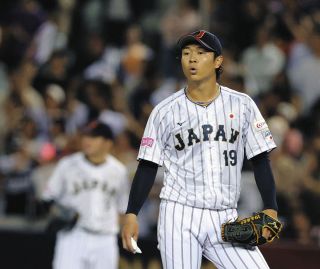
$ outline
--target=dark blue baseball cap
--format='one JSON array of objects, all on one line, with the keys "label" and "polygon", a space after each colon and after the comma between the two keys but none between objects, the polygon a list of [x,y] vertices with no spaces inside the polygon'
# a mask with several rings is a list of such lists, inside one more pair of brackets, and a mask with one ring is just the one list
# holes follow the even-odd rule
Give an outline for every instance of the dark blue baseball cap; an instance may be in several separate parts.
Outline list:
[{"label": "dark blue baseball cap", "polygon": [[199,31],[192,32],[181,37],[178,41],[177,45],[180,50],[181,51],[186,45],[191,44],[198,44],[206,50],[214,52],[216,56],[218,56],[222,54],[222,47],[220,42],[217,36],[212,33],[209,32],[204,30],[197,30]]},{"label": "dark blue baseball cap", "polygon": [[105,139],[113,140],[114,139],[114,135],[109,125],[99,121],[92,121],[83,129],[82,134],[87,136],[94,137],[102,137]]}]

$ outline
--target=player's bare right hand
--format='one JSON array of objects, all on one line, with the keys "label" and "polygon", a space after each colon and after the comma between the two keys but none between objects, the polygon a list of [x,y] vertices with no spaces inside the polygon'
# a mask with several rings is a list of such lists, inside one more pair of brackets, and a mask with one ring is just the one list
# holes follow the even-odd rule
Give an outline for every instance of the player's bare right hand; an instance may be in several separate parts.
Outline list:
[{"label": "player's bare right hand", "polygon": [[139,228],[137,217],[135,214],[126,214],[124,218],[124,224],[122,230],[122,240],[123,248],[133,253],[135,252],[131,243],[131,237],[136,241],[138,240]]}]

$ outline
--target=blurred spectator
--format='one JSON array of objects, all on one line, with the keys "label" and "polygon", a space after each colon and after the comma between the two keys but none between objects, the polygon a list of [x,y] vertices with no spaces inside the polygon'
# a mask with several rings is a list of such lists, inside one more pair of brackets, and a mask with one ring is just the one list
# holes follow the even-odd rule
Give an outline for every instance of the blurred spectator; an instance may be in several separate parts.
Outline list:
[{"label": "blurred spectator", "polygon": [[49,139],[55,148],[58,155],[63,156],[65,152],[66,146],[67,148],[68,138],[65,126],[65,118],[54,118],[51,123],[49,131]]},{"label": "blurred spectator", "polygon": [[314,156],[309,152],[304,151],[303,136],[298,130],[292,129],[286,133],[282,146],[281,151],[273,155],[273,165],[277,188],[277,196],[279,208],[279,215],[286,220],[288,226],[285,231],[294,233],[286,236],[291,236],[296,237],[299,242],[305,244],[311,243],[311,225],[320,225],[320,211],[314,205],[320,203],[320,188],[319,181],[313,177],[313,172],[317,169],[314,165]]},{"label": "blurred spectator", "polygon": [[37,92],[32,86],[32,82],[34,78],[38,71],[36,65],[31,61],[27,60],[20,63],[18,68],[14,70],[11,74],[11,86],[12,84],[11,92],[16,93],[21,99],[26,108],[38,110],[36,109],[42,109],[44,105],[42,97]]},{"label": "blurred spectator", "polygon": [[94,0],[92,1],[86,1],[82,3],[83,5],[81,11],[81,19],[83,22],[83,27],[84,33],[97,32],[101,32],[101,28],[105,19],[106,19],[106,5],[107,1],[104,1]]},{"label": "blurred spectator", "polygon": [[88,121],[88,116],[89,112],[87,106],[76,98],[71,91],[68,92],[69,96],[68,99],[65,92],[58,84],[49,84],[46,88],[44,96],[46,108],[47,126],[50,134],[54,136],[53,130],[55,133],[58,131],[65,136],[68,135],[72,135],[77,133],[78,129],[82,128]]},{"label": "blurred spectator", "polygon": [[38,161],[39,165],[33,169],[32,173],[30,176],[32,184],[33,191],[32,195],[33,197],[31,207],[32,205],[33,213],[35,216],[43,214],[41,205],[37,202],[41,200],[42,194],[45,190],[46,185],[47,187],[47,182],[53,171],[56,166],[57,154],[56,149],[54,145],[49,143],[44,143],[41,148],[39,153],[39,157]]},{"label": "blurred spectator", "polygon": [[66,96],[64,91],[59,85],[53,84],[49,84],[46,88],[44,95],[45,104],[47,115],[51,119],[63,117],[65,116],[65,111],[63,110],[63,106],[66,100]]},{"label": "blurred spectator", "polygon": [[280,102],[278,105],[277,110],[278,114],[285,118],[289,123],[291,123],[295,121],[297,119],[298,113],[296,109],[291,103],[287,102]]},{"label": "blurred spectator", "polygon": [[13,132],[9,133],[5,141],[6,143],[6,151],[1,157],[3,164],[1,169],[1,173],[4,177],[6,185],[5,191],[10,195],[13,194],[11,203],[14,203],[15,194],[18,194],[17,198],[27,198],[32,190],[29,176],[39,159],[40,149],[46,141],[38,134],[36,125],[30,118],[26,118],[22,124],[21,122],[21,127]]},{"label": "blurred spectator", "polygon": [[267,121],[269,127],[276,144],[279,146],[281,146],[286,135],[289,129],[289,122],[283,116],[277,115],[274,116],[269,118]]},{"label": "blurred spectator", "polygon": [[[237,25],[239,27],[231,27],[234,29],[230,38],[235,41],[234,45],[230,45],[232,49],[243,51],[251,45],[256,42],[256,34],[259,27],[265,22],[268,15],[267,10],[267,1],[259,0],[258,1],[254,0],[248,0],[240,4],[237,14],[234,14],[231,19],[235,20],[233,25]],[[230,1],[229,5],[229,9],[233,7],[234,2],[239,2],[237,1]],[[241,29],[240,31],[237,29]]]},{"label": "blurred spectator", "polygon": [[122,64],[124,75],[124,86],[129,93],[137,84],[139,84],[142,79],[143,74],[146,66],[146,61],[150,61],[152,57],[152,51],[147,45],[143,43],[142,38],[142,32],[141,28],[137,25],[133,25],[128,28],[126,34],[126,43],[123,49]]},{"label": "blurred spectator", "polygon": [[123,132],[128,124],[127,120],[123,114],[112,110],[113,106],[113,99],[111,86],[100,81],[92,80],[87,82],[84,91],[88,103],[92,109],[92,113],[93,118],[97,118],[104,123],[108,124],[111,128],[113,132],[116,136]]},{"label": "blurred spectator", "polygon": [[145,70],[139,85],[136,86],[128,96],[128,104],[130,111],[138,122],[143,126],[146,122],[150,113],[151,113],[152,107],[150,98],[155,89],[158,88],[160,83],[161,83],[161,79],[155,67],[151,64],[145,69]]},{"label": "blurred spectator", "polygon": [[308,165],[307,160],[303,154],[303,135],[297,130],[289,129],[284,137],[282,145],[279,151],[272,155],[272,163],[277,189],[277,196],[279,207],[279,215],[289,220],[292,218],[293,210],[299,207],[299,197],[303,184],[303,180],[307,173],[307,167]]},{"label": "blurred spectator", "polygon": [[255,181],[254,174],[252,170],[252,166],[251,168],[250,166],[251,170],[244,169],[246,170],[241,172],[241,185],[242,185],[241,189],[242,189],[239,200],[238,204],[238,213],[240,217],[247,217],[247,216],[252,214],[252,212],[258,212],[263,205],[262,199],[256,184]]},{"label": "blurred spectator", "polygon": [[102,54],[101,58],[89,65],[84,71],[84,78],[88,80],[100,80],[105,83],[109,83],[111,84],[118,80],[120,66],[121,60],[121,49],[108,45],[104,49],[103,56]]},{"label": "blurred spectator", "polygon": [[41,65],[47,62],[51,56],[52,52],[56,50],[61,49],[66,47],[66,39],[59,30],[58,21],[58,12],[59,11],[55,10],[50,12],[48,16],[48,20],[42,23],[37,30],[29,47],[27,53],[27,57],[34,59],[37,64]]},{"label": "blurred spectator", "polygon": [[6,66],[2,63],[0,61],[0,100],[2,100],[7,92],[8,92],[9,88],[9,84],[8,77],[6,71]]},{"label": "blurred spectator", "polygon": [[[71,23],[75,6],[77,2],[76,0],[57,0],[53,2],[55,2],[58,5],[53,7],[54,11],[58,11],[58,25],[60,30],[63,35],[68,36],[70,35]],[[44,1],[48,3],[46,0],[44,0]]]},{"label": "blurred spectator", "polygon": [[2,19],[4,26],[4,36],[3,41],[0,48],[0,56],[8,67],[13,67],[19,63],[23,59],[26,50],[30,44],[34,34],[37,30],[40,25],[45,21],[45,14],[37,1],[33,0],[21,0],[23,1],[18,1],[2,14]]},{"label": "blurred spectator", "polygon": [[243,75],[243,69],[241,65],[237,60],[236,62],[234,51],[228,50],[230,49],[225,48],[224,50],[223,71],[223,75],[220,79],[222,84],[226,85],[226,86],[236,90],[240,92],[242,92],[246,93],[247,92]]},{"label": "blurred spectator", "polygon": [[113,153],[127,168],[128,174],[130,179],[132,179],[135,173],[138,164],[137,159],[136,160],[138,151],[137,149],[140,143],[140,139],[135,136],[134,134],[129,131],[125,131],[118,135],[118,136],[115,141],[114,151]]},{"label": "blurred spectator", "polygon": [[259,27],[256,33],[255,45],[251,46],[244,51],[242,55],[242,62],[244,69],[245,83],[248,93],[252,96],[257,96],[262,94],[270,90],[272,85],[273,80],[277,74],[281,72],[284,66],[285,62],[285,56],[283,52],[273,43],[270,37],[270,33],[266,27]]},{"label": "blurred spectator", "polygon": [[293,222],[295,237],[298,243],[304,245],[310,245],[314,242],[312,242],[312,237],[311,232],[312,226],[309,219],[303,211],[295,211],[293,215]]},{"label": "blurred spectator", "polygon": [[179,80],[172,78],[171,78],[163,80],[160,86],[155,89],[150,98],[151,103],[154,107],[155,106],[166,98],[168,97],[175,92],[179,90],[183,87],[183,84],[178,81]]},{"label": "blurred spectator", "polygon": [[77,85],[77,90],[73,91],[72,88],[69,88],[66,105],[66,125],[65,123],[66,132],[68,135],[72,135],[76,134],[78,130],[82,129],[87,123],[89,118],[89,109],[87,105],[83,102],[80,101],[79,96],[79,91],[78,93],[79,88]]},{"label": "blurred spectator", "polygon": [[3,115],[5,123],[7,127],[4,131],[8,131],[13,130],[18,128],[21,121],[23,117],[27,115],[32,118],[35,122],[39,130],[44,133],[46,132],[46,122],[44,110],[44,104],[42,96],[32,87],[32,81],[37,71],[36,66],[32,62],[28,61],[23,61],[18,68],[13,70],[10,75],[10,90],[4,101],[4,108],[5,114]]},{"label": "blurred spectator", "polygon": [[176,46],[177,38],[185,34],[193,31],[198,29],[201,23],[200,13],[191,5],[190,0],[178,0],[175,4],[170,7],[165,13],[161,21],[160,29],[162,38],[161,57],[161,71],[165,77],[172,77],[174,78],[179,77],[180,72],[178,66],[175,62]]},{"label": "blurred spectator", "polygon": [[304,32],[304,40],[300,40],[304,43],[300,48],[300,52],[298,52],[299,47],[298,48],[293,48],[291,55],[291,65],[289,66],[288,73],[291,85],[297,92],[302,100],[302,108],[305,113],[310,112],[310,108],[312,107],[316,100],[320,98],[320,84],[319,80],[320,68],[320,18],[318,21],[314,21],[309,17],[305,17],[301,24],[296,26],[304,29],[300,30]]},{"label": "blurred spectator", "polygon": [[104,37],[100,34],[96,32],[91,32],[87,35],[83,37],[83,41],[79,45],[79,50],[75,52],[77,53],[75,61],[76,61],[74,67],[73,65],[74,73],[78,74],[83,72],[85,68],[96,61],[98,61],[103,55],[106,44],[105,43]]},{"label": "blurred spectator", "polygon": [[45,64],[41,66],[37,75],[34,80],[33,85],[40,93],[44,94],[46,87],[50,84],[56,84],[60,86],[64,89],[66,89],[68,85],[68,71],[70,63],[70,58],[68,52],[65,50],[57,50],[52,53],[50,58]]}]

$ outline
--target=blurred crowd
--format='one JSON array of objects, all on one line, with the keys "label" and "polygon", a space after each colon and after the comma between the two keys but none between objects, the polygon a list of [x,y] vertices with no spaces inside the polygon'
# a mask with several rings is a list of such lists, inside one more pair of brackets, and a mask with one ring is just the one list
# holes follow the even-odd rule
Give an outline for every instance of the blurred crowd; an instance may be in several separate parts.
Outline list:
[{"label": "blurred crowd", "polygon": [[[270,155],[278,192],[279,217],[285,222],[283,237],[307,245],[320,245],[320,34],[320,2],[315,0],[159,0],[155,1],[137,0],[1,0],[0,8],[0,211],[2,216],[19,215],[31,219],[40,218],[42,214],[38,201],[49,176],[60,158],[79,149],[79,132],[91,120],[98,119],[110,125],[116,136],[113,154],[127,166],[131,180],[137,166],[136,157],[144,127],[149,114],[155,105],[185,84],[176,56],[175,44],[178,38],[188,32],[203,28],[216,33],[223,43],[224,70],[220,83],[238,91],[247,93],[254,98],[267,121],[278,147]],[[157,218],[158,195],[162,177],[160,172],[158,179],[140,215],[142,236],[154,237]],[[251,172],[250,163],[245,163],[244,170]]]}]

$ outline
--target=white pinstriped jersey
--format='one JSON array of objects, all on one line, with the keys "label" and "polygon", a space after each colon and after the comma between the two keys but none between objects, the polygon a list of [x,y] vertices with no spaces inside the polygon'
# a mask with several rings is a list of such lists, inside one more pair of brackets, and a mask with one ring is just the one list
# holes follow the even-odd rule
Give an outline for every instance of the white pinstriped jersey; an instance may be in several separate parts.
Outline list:
[{"label": "white pinstriped jersey", "polygon": [[77,225],[95,232],[115,234],[119,231],[118,218],[118,213],[125,213],[128,197],[129,183],[125,166],[112,156],[108,155],[105,163],[99,165],[95,165],[89,162],[85,157],[83,153],[78,152],[74,154],[67,156],[60,160],[48,182],[47,188],[43,194],[43,199],[48,200],[54,200],[64,206],[75,209],[80,215]]},{"label": "white pinstriped jersey", "polygon": [[241,170],[245,151],[248,159],[263,152],[271,150],[276,147],[267,125],[255,103],[248,95],[234,91],[226,87],[220,86],[220,95],[207,107],[201,106],[189,100],[185,93],[185,89],[182,89],[160,103],[155,107],[150,116],[141,142],[138,159],[144,159],[164,166],[165,173],[164,178],[164,185],[160,193],[161,198],[194,207],[221,210],[231,208],[236,208],[240,193]]}]

